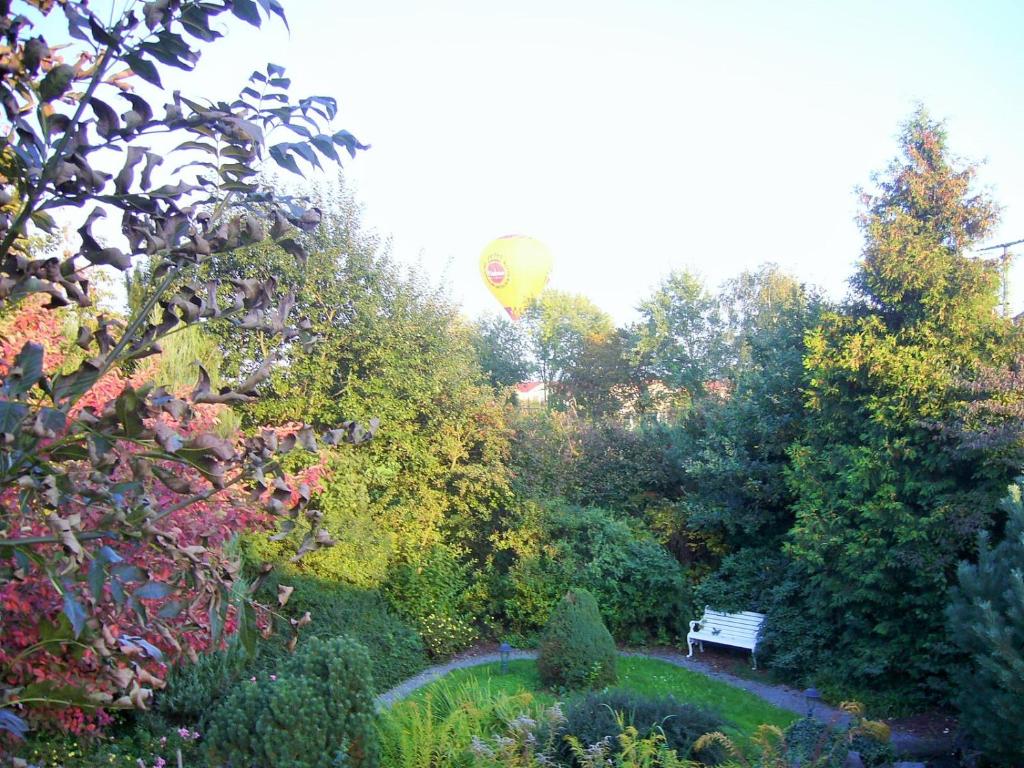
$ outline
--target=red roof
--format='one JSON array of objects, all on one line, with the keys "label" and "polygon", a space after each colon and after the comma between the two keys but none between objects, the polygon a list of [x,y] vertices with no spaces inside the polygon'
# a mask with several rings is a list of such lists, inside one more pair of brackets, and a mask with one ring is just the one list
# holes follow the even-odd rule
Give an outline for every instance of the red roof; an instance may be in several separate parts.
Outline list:
[{"label": "red roof", "polygon": [[516,384],[516,391],[521,394],[526,394],[542,386],[544,382],[538,381],[528,381]]}]

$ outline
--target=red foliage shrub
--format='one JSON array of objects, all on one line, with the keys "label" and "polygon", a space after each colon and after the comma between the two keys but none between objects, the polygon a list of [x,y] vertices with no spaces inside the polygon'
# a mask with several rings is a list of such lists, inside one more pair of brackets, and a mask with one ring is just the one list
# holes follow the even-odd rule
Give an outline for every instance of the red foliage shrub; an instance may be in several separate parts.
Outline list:
[{"label": "red foliage shrub", "polygon": [[[103,706],[139,705],[152,688],[161,688],[164,666],[146,646],[158,648],[165,660],[206,650],[212,645],[211,617],[216,613],[218,596],[198,568],[184,574],[162,550],[145,542],[119,541],[104,559],[98,541],[91,566],[107,572],[99,587],[70,581],[62,586],[91,608],[88,627],[105,638],[104,644],[73,640],[62,595],[43,569],[0,556],[0,674],[7,685],[19,689],[18,699],[27,701],[40,696],[75,701],[79,706],[24,709],[35,725],[81,734],[94,732],[111,721]],[[234,569],[235,565],[224,556],[223,546],[234,534],[266,525],[269,519],[262,506],[247,499],[238,489],[228,488],[206,500],[190,504],[160,519],[158,536],[174,540],[179,547],[188,547],[194,562]],[[0,368],[3,374],[26,340],[44,344],[46,371],[57,371],[67,358],[72,346],[62,334],[60,316],[34,300],[1,325],[3,359]],[[15,488],[0,493],[4,524],[20,537],[52,534],[41,511],[21,508]],[[151,368],[147,366],[129,379],[116,371],[104,375],[76,407],[100,411],[129,385],[140,387]],[[220,407],[200,405],[188,422],[172,424],[182,436],[211,429]],[[112,598],[112,590],[154,582],[153,597],[119,603]],[[160,508],[168,509],[186,498],[151,476],[152,490]],[[110,508],[84,505],[60,512],[92,519],[89,529],[103,529],[102,517]],[[112,479],[128,479],[134,446],[122,441],[115,450],[119,466]],[[198,472],[177,464],[169,468],[190,490],[207,488]],[[162,611],[169,613],[177,606],[181,611],[154,631],[144,617]],[[224,625],[225,634],[232,632],[238,617],[231,611]],[[82,699],[81,689],[87,691],[93,706]],[[110,655],[110,647],[121,649],[121,656]],[[45,557],[45,548],[59,545],[42,545],[38,552]]]}]

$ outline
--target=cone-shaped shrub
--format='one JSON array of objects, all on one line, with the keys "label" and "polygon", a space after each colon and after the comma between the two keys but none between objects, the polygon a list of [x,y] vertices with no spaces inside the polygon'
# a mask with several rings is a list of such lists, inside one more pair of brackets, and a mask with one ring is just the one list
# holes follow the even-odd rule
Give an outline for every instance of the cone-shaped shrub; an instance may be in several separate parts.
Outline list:
[{"label": "cone-shaped shrub", "polygon": [[616,682],[616,648],[612,637],[602,620],[595,598],[587,590],[573,589],[568,591],[552,612],[541,639],[538,658],[538,669],[542,683],[550,687],[573,689],[600,688]]}]

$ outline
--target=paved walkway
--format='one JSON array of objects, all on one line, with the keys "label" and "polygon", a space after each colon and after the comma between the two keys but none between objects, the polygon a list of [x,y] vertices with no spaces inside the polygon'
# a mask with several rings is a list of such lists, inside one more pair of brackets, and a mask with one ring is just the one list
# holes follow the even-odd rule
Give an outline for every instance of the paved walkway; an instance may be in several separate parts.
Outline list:
[{"label": "paved walkway", "polygon": [[[783,685],[772,685],[742,678],[717,670],[695,658],[688,658],[684,654],[659,650],[655,651],[620,651],[620,655],[658,659],[675,666],[690,670],[754,694],[780,708],[802,715],[806,714],[807,708],[803,692]],[[500,661],[500,653],[490,652],[461,657],[427,669],[377,697],[378,708],[386,708],[420,688],[456,670]],[[951,744],[935,739],[928,739],[894,729],[892,735],[893,748],[901,755],[917,755],[938,754],[949,750]],[[838,709],[819,703],[815,708],[815,716],[822,721],[846,725],[850,722],[850,716]],[[536,659],[536,651],[512,650],[509,659]]]}]

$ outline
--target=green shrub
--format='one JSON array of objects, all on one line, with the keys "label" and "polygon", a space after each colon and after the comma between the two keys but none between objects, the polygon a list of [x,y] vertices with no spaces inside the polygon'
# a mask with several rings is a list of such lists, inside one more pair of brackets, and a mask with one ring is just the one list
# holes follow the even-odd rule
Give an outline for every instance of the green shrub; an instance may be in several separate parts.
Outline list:
[{"label": "green shrub", "polygon": [[341,766],[356,768],[376,768],[379,763],[377,734],[374,723],[374,702],[369,658],[364,647],[346,637],[328,640],[312,637],[284,664],[280,674],[238,684],[213,715],[206,740],[211,759],[239,767],[257,765],[263,768],[334,768]]},{"label": "green shrub", "polygon": [[397,565],[391,571],[382,590],[396,613],[418,629],[430,654],[435,657],[448,656],[471,645],[478,637],[469,614],[466,598],[470,588],[468,569],[448,547],[437,545],[415,560]]},{"label": "green shrub", "polygon": [[714,609],[728,612],[755,611],[767,613],[775,604],[774,589],[784,581],[789,563],[776,544],[763,547],[747,547],[724,556],[713,574],[704,579],[694,590],[694,610],[702,611],[706,604]]},{"label": "green shrub", "polygon": [[616,679],[616,650],[614,641],[604,624],[594,596],[585,590],[574,589],[568,591],[553,611],[541,639],[537,663],[541,682],[550,687],[574,689],[597,688],[614,683]]},{"label": "green shrub", "polygon": [[261,590],[260,598],[268,602],[275,602],[279,584],[295,588],[281,612],[286,620],[279,622],[279,632],[268,642],[260,643],[260,657],[250,672],[276,673],[278,666],[290,655],[284,645],[291,631],[287,619],[300,618],[308,611],[313,622],[302,629],[298,646],[300,651],[309,636],[327,638],[345,635],[364,645],[372,659],[376,691],[381,692],[424,669],[428,662],[422,641],[417,632],[393,613],[385,599],[375,590],[360,589],[341,583],[330,583],[303,575],[283,573],[270,575]]},{"label": "green shrub", "polygon": [[[706,763],[716,762],[725,755],[720,747],[710,747],[699,754],[691,755],[693,744],[703,734],[721,729],[724,724],[722,717],[708,709],[678,702],[674,697],[654,697],[627,691],[611,691],[591,694],[572,700],[564,710],[565,719],[558,731],[559,756],[567,765],[576,765],[579,761],[574,759],[572,749],[564,737],[573,735],[581,744],[594,745],[606,738],[617,748],[625,726],[634,726],[642,739],[661,733],[666,747],[677,752],[680,757],[695,757]],[[615,748],[612,754],[617,754],[621,751]]]},{"label": "green shrub", "polygon": [[577,454],[569,474],[570,486],[566,495],[571,501],[582,506],[603,507],[637,515],[653,503],[678,496],[682,477],[681,463],[670,460],[671,443],[666,426],[654,424],[638,429],[630,429],[613,422],[599,422],[581,427],[579,432]]},{"label": "green shrub", "polygon": [[1024,504],[1022,500],[1022,481],[1018,481],[1002,504],[1008,515],[1002,542],[993,547],[985,534],[979,540],[977,564],[961,563],[958,573],[958,587],[952,590],[947,616],[950,637],[969,656],[970,662],[961,673],[957,703],[961,713],[960,724],[977,748],[998,765],[1024,765],[1024,740],[1020,736],[1024,715]]},{"label": "green shrub", "polygon": [[172,667],[166,678],[167,688],[157,693],[154,704],[154,712],[172,724],[183,726],[204,725],[205,719],[231,688],[246,676],[247,665],[252,663],[239,643],[231,643],[227,649],[201,654],[195,662]]},{"label": "green shrub", "polygon": [[526,504],[498,547],[513,558],[508,572],[504,609],[511,631],[528,636],[543,626],[552,607],[568,585],[584,588],[596,595],[613,636],[623,642],[638,644],[651,640],[669,641],[680,633],[689,603],[683,569],[661,544],[635,524],[605,509],[579,507],[547,502]]}]

